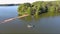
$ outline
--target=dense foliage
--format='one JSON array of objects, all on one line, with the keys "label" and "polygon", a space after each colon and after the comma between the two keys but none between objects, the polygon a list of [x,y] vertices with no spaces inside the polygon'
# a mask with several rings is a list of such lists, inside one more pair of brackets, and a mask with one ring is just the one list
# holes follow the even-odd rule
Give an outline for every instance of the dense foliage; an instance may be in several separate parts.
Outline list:
[{"label": "dense foliage", "polygon": [[50,13],[56,12],[60,12],[60,2],[59,1],[55,1],[49,2],[51,1],[47,2],[42,1],[38,1],[31,4],[29,3],[20,4],[20,6],[18,8],[18,14],[21,15],[27,14],[32,15],[39,15],[45,13],[46,13],[49,12],[47,13],[52,12]]}]

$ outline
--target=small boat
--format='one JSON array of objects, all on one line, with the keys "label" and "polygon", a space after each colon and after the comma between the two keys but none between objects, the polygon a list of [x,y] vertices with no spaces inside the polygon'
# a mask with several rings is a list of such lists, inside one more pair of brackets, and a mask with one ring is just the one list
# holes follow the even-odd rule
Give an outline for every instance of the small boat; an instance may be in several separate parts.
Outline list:
[{"label": "small boat", "polygon": [[33,25],[27,25],[28,28],[33,28],[35,26]]}]

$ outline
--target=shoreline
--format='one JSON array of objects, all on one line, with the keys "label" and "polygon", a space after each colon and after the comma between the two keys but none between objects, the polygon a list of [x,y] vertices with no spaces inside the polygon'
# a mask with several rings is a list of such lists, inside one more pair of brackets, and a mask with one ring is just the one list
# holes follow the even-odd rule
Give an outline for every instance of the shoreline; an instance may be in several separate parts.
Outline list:
[{"label": "shoreline", "polygon": [[0,24],[4,23],[9,22],[17,18],[21,18],[29,16],[27,15],[29,14],[25,15],[24,15],[12,18],[6,19],[2,21],[0,21]]}]

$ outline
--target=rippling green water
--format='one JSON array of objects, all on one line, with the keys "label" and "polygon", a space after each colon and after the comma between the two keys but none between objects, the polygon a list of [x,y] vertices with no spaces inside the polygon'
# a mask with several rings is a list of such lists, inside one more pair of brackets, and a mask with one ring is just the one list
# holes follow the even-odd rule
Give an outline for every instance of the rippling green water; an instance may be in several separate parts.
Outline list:
[{"label": "rippling green water", "polygon": [[[17,33],[15,34],[20,33],[28,33],[26,34],[30,33],[29,34],[37,33],[35,34],[39,33],[43,33],[41,34],[46,33],[60,33],[60,14],[58,13],[52,12],[48,12],[50,13],[45,13],[38,16],[39,15],[33,16],[35,17],[31,16],[30,16],[22,18],[16,18],[16,19],[6,23],[0,24],[0,33]],[[1,7],[0,5],[0,21],[10,18],[19,16],[18,15],[17,8],[19,6],[11,6]],[[32,26],[33,27],[28,27],[28,25]]]}]

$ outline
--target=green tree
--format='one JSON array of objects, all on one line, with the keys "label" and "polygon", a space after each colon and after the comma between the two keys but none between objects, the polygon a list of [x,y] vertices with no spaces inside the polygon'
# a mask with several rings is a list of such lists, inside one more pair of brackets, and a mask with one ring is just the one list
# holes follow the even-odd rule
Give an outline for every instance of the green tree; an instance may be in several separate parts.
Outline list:
[{"label": "green tree", "polygon": [[52,1],[48,2],[41,1],[37,1],[35,2],[31,3],[33,4],[27,3],[21,4],[18,8],[18,13],[19,15],[23,15],[27,13],[27,14],[31,15],[34,14],[32,15],[37,15],[41,13],[42,14],[48,12],[49,14],[52,13],[53,14],[55,12],[60,12],[60,1],[54,1],[50,2]]},{"label": "green tree", "polygon": [[31,9],[28,7],[31,7],[31,4],[29,3],[23,3],[25,4],[21,4],[18,8],[18,14],[21,15],[22,15],[26,13],[30,11],[27,11]]}]

